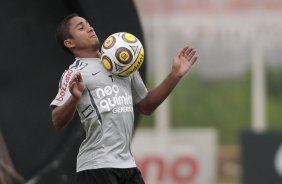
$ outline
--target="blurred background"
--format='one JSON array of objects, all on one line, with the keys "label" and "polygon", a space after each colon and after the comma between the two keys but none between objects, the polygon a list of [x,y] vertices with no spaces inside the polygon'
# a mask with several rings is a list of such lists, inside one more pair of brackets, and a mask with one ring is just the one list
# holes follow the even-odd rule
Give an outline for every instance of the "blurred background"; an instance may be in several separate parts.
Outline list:
[{"label": "blurred background", "polygon": [[[281,161],[279,161],[279,152],[281,144],[282,110],[282,63],[281,56],[282,40],[281,1],[272,0],[135,0],[144,32],[147,49],[147,75],[149,88],[158,84],[170,70],[172,58],[182,45],[191,45],[197,49],[198,61],[191,71],[180,83],[173,92],[169,99],[150,117],[141,116],[140,128],[135,138],[136,147],[145,144],[136,154],[142,153],[141,159],[142,163],[156,152],[163,152],[162,160],[158,172],[177,172],[176,176],[160,176],[159,181],[166,178],[177,183],[185,181],[189,183],[218,183],[223,184],[280,183],[282,178],[281,171]],[[193,166],[190,162],[182,164],[176,171],[171,171],[175,161],[184,155],[188,155],[198,163],[198,167]],[[166,142],[163,149],[158,149],[153,153],[148,153],[144,151],[146,143],[153,140],[158,144]],[[148,172],[153,168],[159,168],[155,165],[157,161],[153,159],[151,167],[146,165]],[[185,144],[190,146],[186,151],[178,148]],[[179,136],[182,132],[184,141],[178,140],[175,134]],[[153,128],[152,138],[148,132],[147,127]],[[178,156],[172,159],[168,157],[175,152]]]},{"label": "blurred background", "polygon": [[35,184],[60,183],[75,183],[75,166],[77,150],[83,134],[77,117],[69,127],[60,132],[53,130],[48,105],[55,96],[60,75],[73,59],[61,50],[54,39],[55,28],[59,21],[69,13],[76,12],[86,17],[94,27],[101,42],[111,33],[121,31],[131,32],[139,37],[145,47],[145,62],[140,71],[149,89],[159,84],[170,71],[173,57],[180,47],[187,44],[197,49],[198,60],[192,69],[182,80],[169,97],[152,116],[144,116],[137,113],[136,130],[133,141],[132,149],[142,173],[148,184],[267,184],[282,183],[282,51],[282,1],[276,0],[124,0],[117,1],[111,0],[98,1],[88,0],[44,0],[36,1],[4,0],[0,11],[2,27],[0,31],[1,62],[0,73],[1,78],[0,113],[0,184],[19,183]]}]

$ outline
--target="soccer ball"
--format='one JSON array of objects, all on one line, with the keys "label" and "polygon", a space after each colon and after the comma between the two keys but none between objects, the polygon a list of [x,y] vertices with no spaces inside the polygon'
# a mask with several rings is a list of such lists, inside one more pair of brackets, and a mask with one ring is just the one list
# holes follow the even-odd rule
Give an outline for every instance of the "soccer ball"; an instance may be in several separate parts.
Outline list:
[{"label": "soccer ball", "polygon": [[102,46],[101,51],[101,56],[102,62],[105,68],[113,74],[114,74],[121,77],[126,77],[140,68],[143,62],[144,58],[144,49],[141,43],[138,39],[138,38],[133,35],[129,33],[123,32],[119,32],[111,35],[105,40]]}]

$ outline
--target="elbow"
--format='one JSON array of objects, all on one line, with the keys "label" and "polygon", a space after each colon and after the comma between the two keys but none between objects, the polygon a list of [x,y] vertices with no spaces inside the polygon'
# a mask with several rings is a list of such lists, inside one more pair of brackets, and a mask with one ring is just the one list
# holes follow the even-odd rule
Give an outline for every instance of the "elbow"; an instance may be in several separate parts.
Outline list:
[{"label": "elbow", "polygon": [[64,124],[59,121],[53,118],[52,119],[53,125],[56,130],[60,130],[64,128],[65,127],[61,124]]},{"label": "elbow", "polygon": [[62,130],[63,128],[63,126],[53,123],[55,129],[58,130]]},{"label": "elbow", "polygon": [[53,125],[56,130],[60,130],[63,129],[66,123],[64,122],[62,118],[59,118],[61,117],[57,115],[59,114],[55,108],[52,112],[52,121]]},{"label": "elbow", "polygon": [[139,106],[139,111],[144,115],[148,116],[152,114],[154,111],[154,109],[150,108],[146,108],[144,107],[140,108]]},{"label": "elbow", "polygon": [[149,116],[154,112],[152,111],[146,110],[142,110],[141,113],[147,116]]},{"label": "elbow", "polygon": [[145,102],[147,101],[141,101],[141,102],[137,104],[137,107],[139,111],[143,114],[148,116],[152,114],[154,112],[155,108],[151,105],[147,103]]}]

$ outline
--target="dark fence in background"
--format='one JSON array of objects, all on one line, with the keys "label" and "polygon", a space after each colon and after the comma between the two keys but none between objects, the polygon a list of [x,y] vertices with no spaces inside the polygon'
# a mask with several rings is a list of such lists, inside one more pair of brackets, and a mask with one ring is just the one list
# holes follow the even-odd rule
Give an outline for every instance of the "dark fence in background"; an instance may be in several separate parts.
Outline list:
[{"label": "dark fence in background", "polygon": [[[17,171],[30,183],[50,184],[51,183],[74,183],[75,175],[76,154],[83,134],[78,117],[67,128],[62,131],[57,131],[53,128],[51,120],[51,113],[49,109],[49,104],[53,99],[57,93],[58,83],[62,72],[73,62],[73,58],[62,50],[57,44],[54,36],[56,27],[63,17],[70,13],[75,12],[86,17],[93,26],[102,43],[107,36],[113,33],[123,31],[129,32],[135,35],[144,43],[142,31],[138,16],[132,0],[105,0],[101,1],[87,0],[40,0],[36,1],[32,0],[2,0],[0,8],[0,20],[1,24],[0,33],[0,81],[0,127],[12,160]],[[140,70],[141,74],[145,81],[145,63]],[[137,120],[140,115],[136,113]]]},{"label": "dark fence in background", "polygon": [[249,131],[243,133],[241,137],[241,145],[242,169],[243,167],[242,174],[242,179],[241,184],[282,184],[282,131],[275,131],[277,132],[271,131],[267,132],[259,133]]}]

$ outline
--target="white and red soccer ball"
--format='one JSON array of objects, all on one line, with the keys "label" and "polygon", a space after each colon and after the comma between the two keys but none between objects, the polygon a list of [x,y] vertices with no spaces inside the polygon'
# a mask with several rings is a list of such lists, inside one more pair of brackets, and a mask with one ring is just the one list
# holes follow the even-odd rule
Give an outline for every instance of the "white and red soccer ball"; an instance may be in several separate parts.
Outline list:
[{"label": "white and red soccer ball", "polygon": [[102,46],[101,51],[101,59],[105,68],[113,74],[114,74],[121,77],[126,77],[140,68],[144,60],[144,49],[142,44],[138,39],[137,37],[129,33],[123,32],[119,32],[111,35],[105,40]]}]

